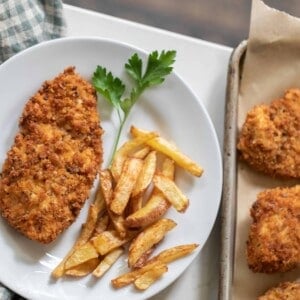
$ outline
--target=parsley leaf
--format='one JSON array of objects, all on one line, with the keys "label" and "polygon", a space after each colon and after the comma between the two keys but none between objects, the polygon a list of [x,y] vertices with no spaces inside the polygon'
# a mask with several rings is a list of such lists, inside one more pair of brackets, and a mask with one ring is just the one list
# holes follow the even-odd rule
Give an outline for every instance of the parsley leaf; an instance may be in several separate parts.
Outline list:
[{"label": "parsley leaf", "polygon": [[162,83],[167,75],[171,73],[177,52],[173,50],[169,51],[163,51],[160,53],[154,51],[148,56],[146,68],[143,73],[143,62],[137,53],[133,54],[125,65],[125,68],[128,74],[133,80],[134,86],[131,88],[130,97],[122,98],[125,91],[125,85],[118,77],[114,77],[111,72],[107,72],[106,68],[98,65],[92,77],[92,83],[97,92],[103,96],[117,111],[120,123],[113,149],[111,160],[112,160],[118,145],[120,135],[126,120],[132,108],[139,98],[140,95],[148,88]]},{"label": "parsley leaf", "polygon": [[125,90],[125,86],[122,81],[118,78],[114,78],[111,72],[107,73],[106,69],[100,66],[97,66],[96,70],[93,75],[92,80],[93,85],[97,92],[101,94],[106,100],[116,108],[118,109],[120,104],[121,98]]}]

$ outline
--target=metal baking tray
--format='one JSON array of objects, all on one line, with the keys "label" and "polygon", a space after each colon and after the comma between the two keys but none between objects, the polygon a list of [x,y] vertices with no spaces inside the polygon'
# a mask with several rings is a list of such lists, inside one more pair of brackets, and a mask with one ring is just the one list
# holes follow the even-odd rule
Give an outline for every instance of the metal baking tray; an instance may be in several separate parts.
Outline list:
[{"label": "metal baking tray", "polygon": [[231,56],[228,69],[225,114],[224,137],[223,162],[223,189],[221,209],[221,246],[220,269],[219,296],[219,300],[231,300],[231,289],[233,276],[234,262],[235,235],[236,211],[236,195],[237,159],[236,145],[237,139],[237,127],[238,105],[238,97],[243,64],[247,46],[247,41],[243,41],[239,45],[232,53]]}]

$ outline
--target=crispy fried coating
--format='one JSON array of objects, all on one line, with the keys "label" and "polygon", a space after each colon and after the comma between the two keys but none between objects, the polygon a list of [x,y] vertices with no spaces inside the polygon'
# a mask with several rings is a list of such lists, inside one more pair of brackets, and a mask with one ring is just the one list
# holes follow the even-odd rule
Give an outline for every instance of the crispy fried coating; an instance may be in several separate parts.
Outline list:
[{"label": "crispy fried coating", "polygon": [[300,298],[300,282],[284,282],[279,284],[279,285],[268,290],[264,295],[259,297],[258,300],[299,300]]},{"label": "crispy fried coating", "polygon": [[269,189],[259,193],[256,201],[251,208],[251,215],[253,219],[253,223],[250,228],[249,237],[247,243],[247,257],[249,268],[256,272],[268,273],[281,272],[286,272],[296,267],[300,262],[300,184],[290,188],[279,188]]},{"label": "crispy fried coating", "polygon": [[246,120],[242,127],[237,147],[240,153],[241,159],[247,162],[252,167],[257,170],[272,176],[292,178],[300,178],[300,89],[291,89],[287,91],[282,99],[275,100],[269,105],[259,105],[254,107],[247,115]]},{"label": "crispy fried coating", "polygon": [[26,104],[19,123],[19,131],[4,163],[0,183],[0,210],[3,217],[7,219],[8,223],[30,239],[44,243],[48,243],[52,241],[75,220],[87,198],[102,161],[102,131],[98,114],[96,108],[96,93],[92,86],[78,75],[73,68],[69,68],[52,80],[45,82],[41,88]]}]

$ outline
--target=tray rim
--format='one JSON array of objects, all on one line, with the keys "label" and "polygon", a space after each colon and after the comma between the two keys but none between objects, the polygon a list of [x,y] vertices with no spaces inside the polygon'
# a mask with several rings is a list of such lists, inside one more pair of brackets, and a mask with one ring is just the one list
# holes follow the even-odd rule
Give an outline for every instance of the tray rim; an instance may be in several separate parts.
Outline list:
[{"label": "tray rim", "polygon": [[231,300],[231,289],[233,277],[234,261],[235,234],[236,212],[236,183],[237,163],[236,161],[237,155],[236,147],[237,133],[238,97],[241,72],[240,71],[241,61],[247,50],[247,40],[243,40],[232,52],[229,62],[227,77],[225,116],[224,132],[223,163],[223,189],[221,205],[221,241],[220,264],[220,270],[219,291],[218,300]]}]

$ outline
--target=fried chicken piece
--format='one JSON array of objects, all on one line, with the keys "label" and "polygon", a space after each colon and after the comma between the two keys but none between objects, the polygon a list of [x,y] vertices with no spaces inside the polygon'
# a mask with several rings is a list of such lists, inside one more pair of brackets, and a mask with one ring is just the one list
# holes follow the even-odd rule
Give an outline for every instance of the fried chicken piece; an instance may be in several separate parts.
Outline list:
[{"label": "fried chicken piece", "polygon": [[300,298],[300,282],[283,282],[285,283],[281,283],[277,286],[268,290],[264,295],[259,297],[258,300],[299,300]]},{"label": "fried chicken piece", "polygon": [[300,263],[300,184],[290,188],[280,188],[269,189],[259,193],[256,201],[251,208],[251,215],[253,219],[253,223],[250,228],[249,237],[247,243],[247,257],[249,268],[256,272],[268,273],[281,272],[285,272],[294,268]]},{"label": "fried chicken piece", "polygon": [[90,84],[75,73],[74,68],[69,68],[52,80],[45,82],[41,88],[27,103],[20,119],[19,130],[15,138],[15,142],[9,151],[3,167],[0,183],[0,210],[3,217],[7,219],[8,223],[30,239],[44,243],[48,243],[52,241],[75,220],[87,198],[102,161],[102,131],[98,114],[96,108],[96,92]]},{"label": "fried chicken piece", "polygon": [[242,127],[237,147],[240,152],[241,159],[245,161],[253,168],[269,175],[281,177],[294,178],[300,178],[300,89],[291,89],[287,91],[282,99],[275,100],[269,105],[259,105],[254,107],[247,115],[246,120]]}]

